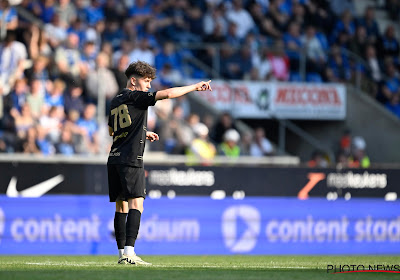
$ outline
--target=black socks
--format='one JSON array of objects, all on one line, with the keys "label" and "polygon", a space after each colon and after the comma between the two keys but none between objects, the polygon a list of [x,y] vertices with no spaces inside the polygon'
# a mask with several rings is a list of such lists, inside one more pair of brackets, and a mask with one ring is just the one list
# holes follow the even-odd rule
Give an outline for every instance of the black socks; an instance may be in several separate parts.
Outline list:
[{"label": "black socks", "polygon": [[139,210],[135,209],[130,209],[127,217],[126,228],[126,241],[125,246],[130,246],[134,247],[135,243],[139,230],[141,216],[141,212]]},{"label": "black socks", "polygon": [[118,248],[119,249],[124,249],[125,244],[126,240],[126,218],[128,214],[126,213],[115,212],[114,224],[115,236]]}]

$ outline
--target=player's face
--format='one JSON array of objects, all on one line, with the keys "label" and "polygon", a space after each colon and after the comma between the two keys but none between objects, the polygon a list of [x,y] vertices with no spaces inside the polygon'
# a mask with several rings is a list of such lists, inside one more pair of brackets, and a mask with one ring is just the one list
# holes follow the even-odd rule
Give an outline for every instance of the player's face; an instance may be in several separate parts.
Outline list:
[{"label": "player's face", "polygon": [[150,78],[143,78],[145,77],[136,79],[135,85],[135,89],[137,90],[146,92],[150,90],[151,86],[151,83],[152,79]]}]

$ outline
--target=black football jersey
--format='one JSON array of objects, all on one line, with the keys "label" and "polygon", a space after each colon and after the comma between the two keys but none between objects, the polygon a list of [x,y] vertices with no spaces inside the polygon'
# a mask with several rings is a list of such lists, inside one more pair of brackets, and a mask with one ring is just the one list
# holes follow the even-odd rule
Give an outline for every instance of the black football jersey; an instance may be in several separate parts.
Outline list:
[{"label": "black football jersey", "polygon": [[111,102],[111,110],[109,116],[108,125],[114,130],[113,142],[108,159],[108,164],[121,164],[138,167],[143,167],[143,156],[146,140],[147,111],[149,106],[153,106],[156,102],[155,98],[156,92],[152,92],[132,91],[128,89],[123,89],[120,93],[113,98]]}]

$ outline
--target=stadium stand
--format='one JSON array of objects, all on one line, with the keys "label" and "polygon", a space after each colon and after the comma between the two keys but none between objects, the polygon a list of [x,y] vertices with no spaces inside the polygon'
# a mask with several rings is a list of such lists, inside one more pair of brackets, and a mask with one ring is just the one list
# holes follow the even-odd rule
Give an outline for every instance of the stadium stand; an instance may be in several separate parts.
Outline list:
[{"label": "stadium stand", "polygon": [[[125,1],[105,0],[58,0],[10,1],[2,0],[0,12],[0,34],[2,41],[0,47],[0,152],[37,154],[105,154],[111,144],[107,139],[105,118],[110,99],[125,85],[124,70],[131,61],[142,59],[158,68],[158,77],[153,83],[154,90],[182,84],[183,79],[219,78],[258,81],[281,81],[334,82],[354,84],[374,97],[391,111],[400,116],[399,44],[395,26],[389,24],[382,33],[372,6],[366,6],[361,14],[356,13],[354,1],[300,0],[213,0],[201,1],[179,0],[129,0]],[[191,140],[206,133],[191,122],[207,124],[207,139],[219,152],[224,144],[218,120],[208,115],[203,119],[191,112],[190,104],[186,98],[157,105],[149,114],[149,128],[158,132],[165,141],[152,146],[152,150],[185,155],[191,149]],[[394,1],[386,1],[386,9],[391,19],[399,19],[399,5]],[[252,134],[242,133],[237,147],[257,145]],[[184,128],[185,136],[177,135],[176,128],[178,124]]]}]

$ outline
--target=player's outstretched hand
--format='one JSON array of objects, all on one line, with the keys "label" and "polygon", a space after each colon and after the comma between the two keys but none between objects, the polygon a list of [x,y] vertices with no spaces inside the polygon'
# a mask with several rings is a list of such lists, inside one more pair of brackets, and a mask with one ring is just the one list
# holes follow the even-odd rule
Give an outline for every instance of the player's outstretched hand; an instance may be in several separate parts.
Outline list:
[{"label": "player's outstretched hand", "polygon": [[208,90],[212,91],[212,89],[210,85],[211,81],[212,80],[210,80],[206,82],[202,81],[196,84],[196,91],[204,91]]},{"label": "player's outstretched hand", "polygon": [[158,134],[157,134],[153,132],[147,131],[146,134],[146,139],[150,140],[151,142],[158,141],[159,139],[159,138]]}]

